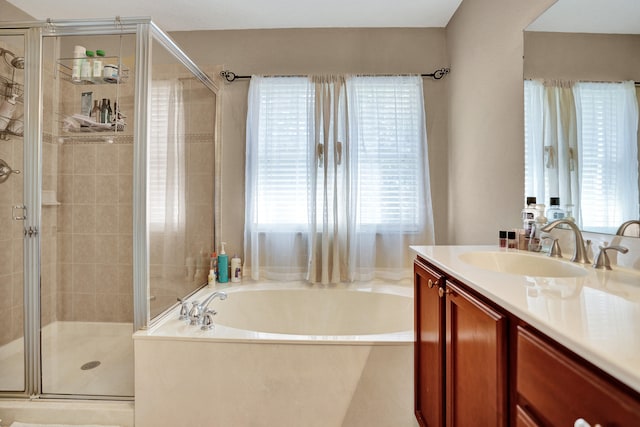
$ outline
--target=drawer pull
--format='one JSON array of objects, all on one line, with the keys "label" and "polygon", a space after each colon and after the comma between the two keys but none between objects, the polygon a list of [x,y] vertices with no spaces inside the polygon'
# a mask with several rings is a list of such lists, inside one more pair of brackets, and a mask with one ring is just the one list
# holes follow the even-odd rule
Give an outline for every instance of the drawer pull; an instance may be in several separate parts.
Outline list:
[{"label": "drawer pull", "polygon": [[[582,418],[578,418],[574,423],[574,427],[591,427],[591,426],[587,421]],[[601,427],[601,425],[599,424],[597,424],[592,427]]]},{"label": "drawer pull", "polygon": [[438,290],[438,293],[441,298],[448,294],[450,294],[453,292],[449,289],[445,289],[444,287],[440,287]]},{"label": "drawer pull", "polygon": [[433,281],[432,279],[428,279],[427,284],[429,288],[434,288],[432,287],[437,286],[439,285],[439,281],[437,280]]}]

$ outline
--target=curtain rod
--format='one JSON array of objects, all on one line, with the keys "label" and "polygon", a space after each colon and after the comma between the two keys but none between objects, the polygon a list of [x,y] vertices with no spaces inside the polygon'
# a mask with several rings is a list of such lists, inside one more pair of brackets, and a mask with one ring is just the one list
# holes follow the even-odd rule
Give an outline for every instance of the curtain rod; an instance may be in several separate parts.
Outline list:
[{"label": "curtain rod", "polygon": [[[601,81],[603,80],[598,81],[580,80],[576,80],[576,82],[596,83],[621,83],[624,81],[615,80],[617,81]],[[545,80],[547,79],[531,78],[525,78],[526,81],[539,80]],[[640,86],[640,81],[634,81],[635,86]]]},{"label": "curtain rod", "polygon": [[[229,83],[239,79],[249,79],[252,77],[249,75],[238,75],[232,71],[226,70],[222,70],[219,74]],[[450,72],[450,68],[442,68],[430,73],[420,74],[421,77],[431,77],[435,80],[440,80]],[[307,76],[301,75],[277,75],[277,77],[305,77]],[[383,74],[380,76],[391,76],[391,74]]]}]

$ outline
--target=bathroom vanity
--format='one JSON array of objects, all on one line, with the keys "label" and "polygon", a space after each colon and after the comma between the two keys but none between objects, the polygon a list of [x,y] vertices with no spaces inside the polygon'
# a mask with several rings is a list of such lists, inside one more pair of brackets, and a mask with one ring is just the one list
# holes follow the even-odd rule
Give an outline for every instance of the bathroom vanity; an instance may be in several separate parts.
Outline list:
[{"label": "bathroom vanity", "polygon": [[[639,426],[640,421],[640,276],[637,271],[617,269],[608,272],[596,271],[591,267],[531,254],[476,246],[413,246],[417,254],[414,264],[415,292],[415,414],[420,426],[461,426],[472,425],[495,426]],[[540,277],[530,274],[539,270],[549,277]]]}]

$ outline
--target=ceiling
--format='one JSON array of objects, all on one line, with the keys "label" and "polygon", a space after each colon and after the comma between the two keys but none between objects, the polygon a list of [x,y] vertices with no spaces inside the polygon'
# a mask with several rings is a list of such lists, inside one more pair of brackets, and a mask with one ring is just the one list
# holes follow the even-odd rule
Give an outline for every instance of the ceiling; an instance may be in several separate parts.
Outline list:
[{"label": "ceiling", "polygon": [[[32,0],[6,0],[38,20],[55,19],[111,18],[117,15],[125,17],[149,16],[165,31],[219,30],[228,29],[363,27],[445,27],[463,0],[230,0],[110,0],[106,2],[95,0],[60,0],[54,1]],[[527,29],[538,31],[590,32],[640,34],[640,0],[559,0]]]},{"label": "ceiling", "polygon": [[107,1],[85,0],[60,0],[54,1],[32,0],[7,0],[12,4],[39,20],[53,19],[108,18],[116,16],[129,17],[150,16],[164,31],[278,28],[366,27],[445,27],[462,0],[254,0],[111,0]]},{"label": "ceiling", "polygon": [[640,0],[559,0],[529,26],[526,30],[537,31],[551,31],[585,33],[640,34]]}]

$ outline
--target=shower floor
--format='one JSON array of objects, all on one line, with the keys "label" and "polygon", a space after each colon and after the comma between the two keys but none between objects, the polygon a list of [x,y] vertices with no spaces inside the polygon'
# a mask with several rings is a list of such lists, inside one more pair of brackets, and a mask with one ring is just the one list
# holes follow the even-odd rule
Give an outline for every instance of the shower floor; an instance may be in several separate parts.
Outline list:
[{"label": "shower floor", "polygon": [[[132,323],[79,322],[57,321],[42,328],[42,393],[89,395],[122,396],[134,396],[134,360],[133,356]],[[21,338],[0,348],[0,389],[5,390],[22,390],[23,355],[22,350],[23,342]]]}]

